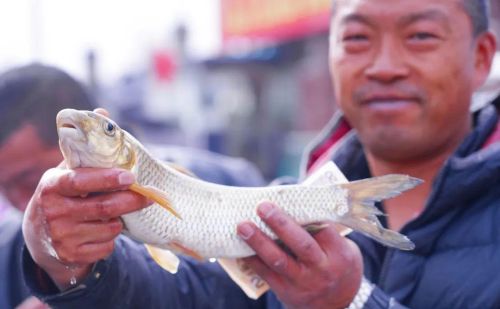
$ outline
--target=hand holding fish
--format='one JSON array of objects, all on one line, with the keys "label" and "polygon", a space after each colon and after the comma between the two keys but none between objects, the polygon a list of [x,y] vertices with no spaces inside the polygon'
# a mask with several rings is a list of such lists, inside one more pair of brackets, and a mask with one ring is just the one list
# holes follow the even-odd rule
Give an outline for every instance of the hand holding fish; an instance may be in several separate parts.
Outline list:
[{"label": "hand holding fish", "polygon": [[[113,252],[114,240],[122,231],[123,225],[119,217],[124,214],[141,209],[148,206],[148,200],[126,189],[134,182],[134,176],[130,172],[118,169],[105,169],[83,168],[72,170],[60,168],[54,168],[44,174],[26,211],[23,229],[27,247],[34,261],[47,272],[59,288],[63,290],[71,286],[71,282],[80,281],[89,273],[94,263],[108,256]],[[98,196],[94,192],[101,192]]]},{"label": "hand holding fish", "polygon": [[[122,231],[135,239],[148,244],[148,250],[152,257],[166,269],[175,272],[178,261],[163,263],[161,252],[165,249],[203,259],[213,258],[226,259],[244,258],[290,308],[315,308],[344,306],[349,303],[359,286],[362,264],[358,247],[341,237],[332,227],[324,227],[312,237],[307,231],[320,222],[336,222],[360,232],[386,245],[405,250],[412,250],[414,245],[406,236],[384,228],[376,218],[382,213],[374,206],[374,202],[393,197],[419,184],[420,180],[404,175],[388,175],[348,183],[305,186],[294,185],[252,188],[222,186],[191,177],[155,159],[136,139],[105,116],[87,111],[63,110],[58,114],[57,123],[61,149],[65,158],[65,165],[71,170],[57,169],[49,171],[42,180],[30,204],[24,230],[28,248],[35,262],[43,268],[62,289],[66,288],[89,273],[93,263],[110,255],[113,250],[113,241]],[[275,244],[277,239],[281,240],[298,259],[293,258]],[[262,205],[257,216],[255,206],[264,199],[278,206]],[[148,200],[154,200],[154,205],[148,205]]]},{"label": "hand holding fish", "polygon": [[275,242],[268,237],[250,222],[240,224],[238,230],[239,235],[248,243],[258,255],[243,259],[258,275],[266,281],[277,296],[287,307],[292,309],[306,308],[310,309],[333,308],[346,308],[355,295],[360,284],[363,266],[360,252],[357,246],[351,241],[341,236],[333,226],[329,226],[312,235],[308,233],[290,217],[275,205],[264,203],[259,206],[258,211],[259,215],[293,253],[297,257],[294,258],[277,246]]}]

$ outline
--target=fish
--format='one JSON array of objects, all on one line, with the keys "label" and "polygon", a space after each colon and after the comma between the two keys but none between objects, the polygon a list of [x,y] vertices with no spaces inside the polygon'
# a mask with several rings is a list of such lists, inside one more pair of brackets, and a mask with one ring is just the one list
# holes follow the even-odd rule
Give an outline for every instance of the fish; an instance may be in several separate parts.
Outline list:
[{"label": "fish", "polygon": [[122,216],[125,234],[148,245],[148,250],[154,258],[156,248],[189,255],[202,260],[213,258],[220,259],[238,259],[256,254],[237,234],[237,224],[250,220],[272,239],[278,240],[274,233],[256,213],[257,205],[266,200],[277,205],[301,225],[310,230],[321,228],[323,222],[334,222],[359,232],[385,245],[403,250],[414,250],[414,243],[404,235],[383,227],[378,218],[382,213],[374,204],[379,201],[394,197],[420,184],[422,180],[407,175],[392,174],[339,184],[305,185],[300,184],[259,187],[233,187],[207,182],[157,159],[132,135],[118,126],[113,120],[99,113],[64,108],[57,115],[56,120],[60,148],[68,168],[89,167],[108,168],[117,167],[129,170],[136,176],[136,182],[129,189],[155,201],[151,206]]}]

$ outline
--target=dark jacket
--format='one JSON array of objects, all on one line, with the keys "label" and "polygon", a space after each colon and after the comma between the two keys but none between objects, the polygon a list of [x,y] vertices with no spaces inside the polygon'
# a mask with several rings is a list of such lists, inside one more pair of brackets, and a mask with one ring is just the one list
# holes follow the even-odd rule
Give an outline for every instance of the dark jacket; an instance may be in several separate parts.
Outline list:
[{"label": "dark jacket", "polygon": [[24,283],[21,276],[21,253],[24,242],[21,230],[22,214],[16,209],[12,208],[5,211],[0,221],[0,308],[14,308],[30,295],[28,288]]},{"label": "dark jacket", "polygon": [[[422,214],[400,230],[416,244],[415,250],[407,252],[385,247],[357,233],[350,236],[360,247],[364,258],[365,276],[378,286],[365,306],[371,308],[399,307],[396,301],[412,308],[500,308],[500,232],[500,133],[498,111],[494,105],[490,105],[474,115],[475,129],[447,161],[434,181],[432,191]],[[322,160],[333,159],[350,181],[371,176],[358,138],[339,116],[325,131],[314,147],[309,152],[304,165],[312,169]],[[500,97],[495,103],[500,104]]]},{"label": "dark jacket", "polygon": [[[413,308],[489,308],[500,307],[500,281],[496,278],[500,270],[500,246],[497,245],[500,231],[500,144],[488,139],[497,137],[498,112],[492,105],[475,114],[475,128],[444,166],[433,184],[433,190],[423,213],[404,227],[402,231],[416,243],[416,250],[404,252],[386,248],[363,236],[355,233],[350,236],[360,247],[364,256],[365,276],[377,285],[365,308],[384,308],[401,306],[398,302]],[[268,293],[258,301],[249,301],[216,264],[201,264],[185,259],[178,275],[171,275],[160,270],[138,245],[122,237],[118,242],[114,255],[98,263],[94,271],[81,286],[69,292],[57,294],[53,286],[41,291],[30,274],[34,268],[33,262],[25,255],[26,279],[35,292],[55,307],[80,308],[259,308],[275,309],[282,308],[273,293]],[[370,176],[365,158],[355,134],[338,118],[308,156],[307,164],[310,168],[316,160],[333,159],[350,180],[358,179]]]}]

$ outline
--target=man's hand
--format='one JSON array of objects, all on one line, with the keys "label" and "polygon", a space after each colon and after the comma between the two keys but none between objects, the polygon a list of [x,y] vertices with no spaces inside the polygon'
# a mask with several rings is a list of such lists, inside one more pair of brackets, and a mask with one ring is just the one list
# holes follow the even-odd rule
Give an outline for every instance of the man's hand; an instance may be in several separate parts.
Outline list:
[{"label": "man's hand", "polygon": [[264,221],[296,256],[296,259],[285,252],[252,223],[248,222],[241,223],[238,227],[238,233],[258,255],[243,259],[253,270],[267,282],[280,300],[289,308],[343,308],[347,307],[355,295],[360,285],[363,268],[361,254],[357,246],[351,241],[340,236],[333,226],[329,226],[312,236],[276,206],[269,203],[262,203],[258,209],[258,214]]},{"label": "man's hand", "polygon": [[149,202],[144,198],[126,189],[134,182],[134,175],[128,171],[117,169],[103,169],[83,168],[72,170],[60,168],[54,168],[46,172],[40,181],[26,211],[23,224],[23,232],[27,247],[34,261],[47,272],[61,290],[68,288],[72,279],[81,280],[89,273],[94,263],[101,259],[108,257],[114,249],[114,239],[122,232],[123,225],[119,217],[124,214],[141,209],[147,206]]}]

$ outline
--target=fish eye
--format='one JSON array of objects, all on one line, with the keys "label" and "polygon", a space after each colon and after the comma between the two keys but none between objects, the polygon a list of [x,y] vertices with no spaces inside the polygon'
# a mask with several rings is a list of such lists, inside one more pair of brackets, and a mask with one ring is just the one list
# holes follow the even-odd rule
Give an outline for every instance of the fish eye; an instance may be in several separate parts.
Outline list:
[{"label": "fish eye", "polygon": [[104,126],[105,132],[106,134],[110,136],[114,136],[115,130],[115,125],[112,123],[111,122],[107,122],[107,124],[106,122]]}]

